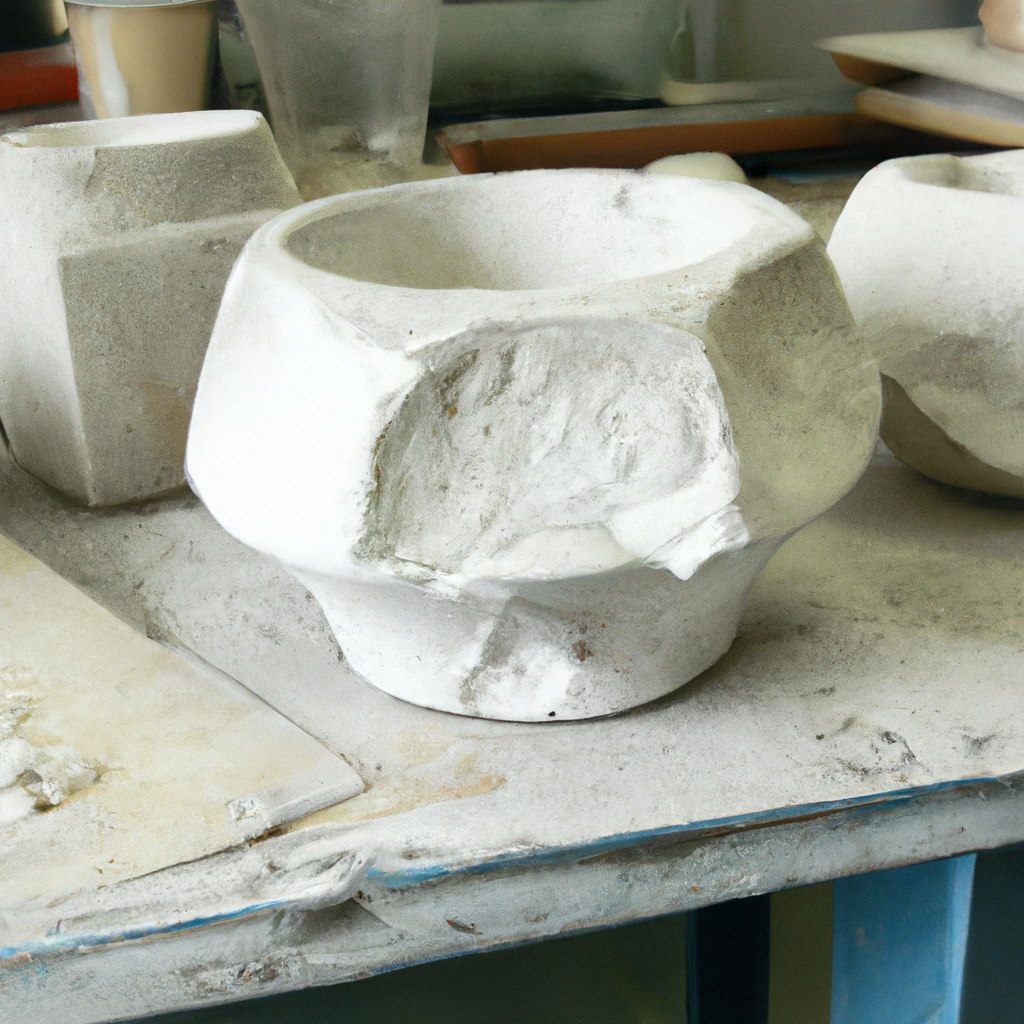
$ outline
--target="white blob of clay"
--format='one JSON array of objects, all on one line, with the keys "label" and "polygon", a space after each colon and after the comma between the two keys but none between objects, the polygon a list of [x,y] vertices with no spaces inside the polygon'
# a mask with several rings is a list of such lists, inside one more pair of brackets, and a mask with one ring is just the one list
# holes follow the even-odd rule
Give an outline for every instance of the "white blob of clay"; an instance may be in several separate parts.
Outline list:
[{"label": "white blob of clay", "polygon": [[644,168],[646,172],[735,182],[741,184],[747,184],[747,178],[745,173],[737,162],[727,154],[719,152],[697,152],[670,156],[652,162]]}]

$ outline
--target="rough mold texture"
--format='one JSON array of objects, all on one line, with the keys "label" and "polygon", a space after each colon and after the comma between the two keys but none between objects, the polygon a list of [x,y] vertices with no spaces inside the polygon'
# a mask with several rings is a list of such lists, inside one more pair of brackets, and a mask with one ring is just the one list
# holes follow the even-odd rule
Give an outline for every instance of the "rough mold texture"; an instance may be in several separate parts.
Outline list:
[{"label": "rough mold texture", "polygon": [[241,248],[257,226],[300,200],[262,116],[248,111],[212,111],[49,126],[9,133],[0,139],[0,182],[6,197],[0,209],[0,415],[18,462],[49,484],[86,504],[113,504],[137,499],[182,485],[185,438],[196,384],[225,281]]},{"label": "rough mold texture", "polygon": [[886,379],[886,405],[881,436],[901,460],[941,482],[1024,498],[1024,293],[1019,285],[1024,274],[1024,152],[1015,151],[965,158],[942,154],[892,160],[877,167],[858,184],[836,226],[829,247],[849,302]]},{"label": "rough mold texture", "polygon": [[418,184],[325,200],[277,218],[252,238],[229,283],[197,395],[188,453],[190,479],[212,512],[234,536],[281,559],[318,597],[353,669],[393,695],[449,711],[499,718],[545,720],[609,714],[665,694],[712,664],[731,644],[749,585],[784,538],[837,500],[857,480],[871,453],[880,403],[877,371],[861,350],[835,276],[818,236],[782,205],[740,184],[624,172],[532,172]]}]

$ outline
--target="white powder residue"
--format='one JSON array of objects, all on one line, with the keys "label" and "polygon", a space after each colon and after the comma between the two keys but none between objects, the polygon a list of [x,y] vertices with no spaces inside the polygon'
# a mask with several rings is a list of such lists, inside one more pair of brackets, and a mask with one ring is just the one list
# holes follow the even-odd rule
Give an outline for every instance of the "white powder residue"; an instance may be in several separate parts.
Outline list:
[{"label": "white powder residue", "polygon": [[[0,825],[21,818],[35,810],[44,810],[59,805],[71,795],[94,784],[98,777],[96,767],[71,747],[65,744],[38,745],[29,741],[22,733],[32,713],[34,699],[27,691],[0,692]],[[0,673],[0,681],[7,683],[15,681],[24,674],[22,670],[2,669]]]}]

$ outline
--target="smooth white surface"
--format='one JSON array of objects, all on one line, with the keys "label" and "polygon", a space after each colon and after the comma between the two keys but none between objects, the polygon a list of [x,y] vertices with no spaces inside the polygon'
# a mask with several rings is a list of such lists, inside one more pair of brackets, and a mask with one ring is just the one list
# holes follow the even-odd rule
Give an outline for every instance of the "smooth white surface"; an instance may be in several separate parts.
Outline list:
[{"label": "smooth white surface", "polygon": [[738,163],[725,153],[717,152],[703,152],[682,154],[666,157],[648,164],[643,170],[652,173],[671,174],[717,180],[733,181],[742,184],[747,184],[747,177]]},{"label": "smooth white surface", "polygon": [[[483,176],[419,184],[320,201],[278,218],[253,237],[229,281],[198,391],[188,450],[189,478],[208,507],[231,534],[288,565],[321,601],[352,665],[387,692],[442,710],[510,719],[578,718],[612,713],[667,693],[712,663],[727,647],[751,580],[780,541],[850,488],[869,456],[878,413],[877,376],[850,333],[851,320],[817,236],[779,203],[741,185],[627,172],[572,171]],[[828,405],[827,423],[811,411]]]}]

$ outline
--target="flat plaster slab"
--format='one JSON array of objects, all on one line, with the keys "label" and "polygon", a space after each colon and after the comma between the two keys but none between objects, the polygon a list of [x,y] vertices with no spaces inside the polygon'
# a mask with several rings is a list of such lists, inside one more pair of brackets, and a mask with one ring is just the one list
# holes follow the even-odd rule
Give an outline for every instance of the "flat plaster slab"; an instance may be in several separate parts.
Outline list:
[{"label": "flat plaster slab", "polygon": [[350,766],[224,674],[191,663],[140,635],[9,540],[0,538],[0,771],[7,767],[38,794],[38,810],[19,781],[0,781],[0,950],[23,941],[22,911],[213,853],[363,789],[362,781]]}]

